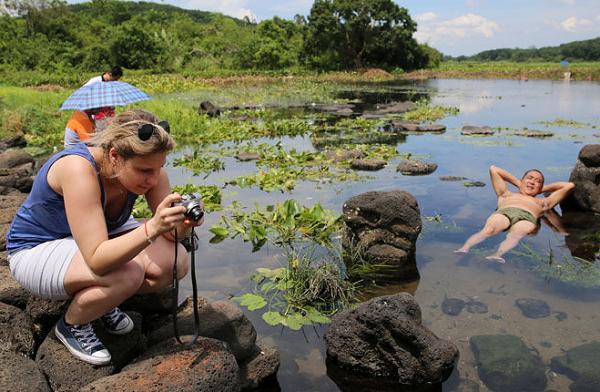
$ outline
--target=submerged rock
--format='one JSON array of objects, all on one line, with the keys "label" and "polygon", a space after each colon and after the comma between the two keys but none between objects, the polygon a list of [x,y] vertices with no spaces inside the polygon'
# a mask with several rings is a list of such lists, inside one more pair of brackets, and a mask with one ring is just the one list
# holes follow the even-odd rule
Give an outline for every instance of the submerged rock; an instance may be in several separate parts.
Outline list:
[{"label": "submerged rock", "polygon": [[465,301],[457,298],[446,298],[443,302],[441,306],[442,312],[447,315],[456,316],[462,311],[465,306]]},{"label": "submerged rock", "polygon": [[600,342],[596,341],[595,342],[584,344],[573,348],[566,351],[564,355],[553,357],[551,360],[551,369],[559,373],[564,374],[573,380],[577,380],[581,377],[585,376],[600,375],[600,363],[598,360],[598,353],[600,353]]},{"label": "submerged rock", "polygon": [[470,182],[465,182],[464,181],[463,186],[468,187],[485,187],[486,184],[484,182],[478,181],[468,181]]},{"label": "submerged rock", "polygon": [[[398,280],[412,280],[418,278],[418,271],[416,266],[415,255],[416,240],[422,228],[421,218],[417,200],[410,194],[403,191],[391,191],[389,192],[367,192],[351,198],[343,204],[343,216],[345,227],[342,242],[344,248],[348,254],[355,254],[358,250],[365,260],[374,264],[386,266],[385,273],[377,277],[381,283]],[[348,264],[353,260],[346,260]]]},{"label": "submerged rock", "polygon": [[439,177],[440,181],[450,182],[457,181],[462,181],[468,179],[465,177],[459,176],[455,176],[449,175],[451,176],[441,176],[440,179]]},{"label": "submerged rock", "polygon": [[384,168],[387,163],[385,160],[369,159],[356,159],[351,162],[351,168],[357,170],[376,171]]},{"label": "submerged rock", "polygon": [[494,131],[491,127],[487,126],[482,126],[480,127],[476,126],[466,125],[462,127],[461,132],[462,135],[479,135],[484,136],[493,135]]},{"label": "submerged rock", "polygon": [[453,343],[439,338],[421,324],[421,310],[412,296],[406,293],[374,298],[360,305],[357,309],[345,311],[335,316],[325,336],[328,358],[334,363],[361,378],[375,380],[381,378],[395,379],[400,384],[418,385],[443,382],[449,377],[458,358],[458,349]]},{"label": "submerged rock", "polygon": [[248,152],[241,152],[235,156],[236,159],[243,162],[247,161],[256,160],[260,159],[260,154],[256,153]]},{"label": "submerged rock", "polygon": [[483,302],[472,299],[470,299],[470,300],[466,302],[466,310],[470,313],[480,314],[487,313],[488,311],[488,306],[484,303]]},{"label": "submerged rock", "polygon": [[421,124],[413,122],[393,122],[391,125],[393,130],[397,132],[405,132],[428,133],[444,133],[446,129],[446,126],[441,124]]},{"label": "submerged rock", "polygon": [[491,390],[499,392],[527,391],[529,392],[544,391],[547,383],[544,365],[540,357],[532,353],[519,337],[512,335],[482,335],[470,337],[470,344],[476,360],[478,372],[481,379]]},{"label": "submerged rock", "polygon": [[433,172],[437,169],[438,165],[435,163],[429,163],[413,160],[407,160],[402,162],[398,165],[396,170],[401,173],[405,175],[425,175],[429,174]]},{"label": "submerged rock", "polygon": [[537,299],[529,298],[520,298],[515,301],[515,303],[525,317],[535,319],[547,317],[550,315],[550,307],[545,301]]},{"label": "submerged rock", "polygon": [[520,136],[526,137],[541,138],[551,137],[554,136],[554,133],[546,131],[534,130],[524,129],[514,133],[515,135]]}]

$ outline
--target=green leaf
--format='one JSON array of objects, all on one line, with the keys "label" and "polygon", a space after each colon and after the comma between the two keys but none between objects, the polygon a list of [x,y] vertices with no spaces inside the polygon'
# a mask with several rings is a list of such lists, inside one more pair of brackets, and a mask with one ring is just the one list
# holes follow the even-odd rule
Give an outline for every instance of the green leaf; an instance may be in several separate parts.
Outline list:
[{"label": "green leaf", "polygon": [[260,309],[267,305],[267,301],[263,297],[259,295],[250,293],[246,293],[239,297],[241,299],[240,304],[241,306],[245,306],[251,311],[255,310]]},{"label": "green leaf", "polygon": [[296,313],[289,315],[282,320],[282,323],[286,326],[293,330],[300,330],[304,324],[301,319],[302,316]]},{"label": "green leaf", "polygon": [[217,236],[220,237],[226,237],[230,234],[229,233],[228,229],[218,225],[214,225],[208,230]]},{"label": "green leaf", "polygon": [[327,324],[331,322],[331,319],[320,312],[314,308],[310,307],[309,306],[306,310],[306,317],[314,323],[316,323]]},{"label": "green leaf", "polygon": [[272,326],[278,325],[279,324],[283,324],[284,317],[278,312],[277,312],[269,311],[271,312],[267,312],[262,315],[262,319],[268,324]]}]

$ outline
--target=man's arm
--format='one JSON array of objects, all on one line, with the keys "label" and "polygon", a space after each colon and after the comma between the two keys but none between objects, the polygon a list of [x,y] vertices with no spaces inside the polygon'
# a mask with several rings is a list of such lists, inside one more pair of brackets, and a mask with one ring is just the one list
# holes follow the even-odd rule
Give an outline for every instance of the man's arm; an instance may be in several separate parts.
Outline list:
[{"label": "man's arm", "polygon": [[543,186],[542,193],[550,192],[550,195],[544,199],[545,203],[544,209],[546,210],[551,209],[564,200],[569,193],[575,188],[575,184],[571,182],[558,182],[550,184]]},{"label": "man's arm", "polygon": [[498,197],[504,195],[508,190],[506,183],[507,181],[518,188],[521,182],[513,175],[507,171],[501,168],[492,165],[489,170],[492,183],[492,185]]}]

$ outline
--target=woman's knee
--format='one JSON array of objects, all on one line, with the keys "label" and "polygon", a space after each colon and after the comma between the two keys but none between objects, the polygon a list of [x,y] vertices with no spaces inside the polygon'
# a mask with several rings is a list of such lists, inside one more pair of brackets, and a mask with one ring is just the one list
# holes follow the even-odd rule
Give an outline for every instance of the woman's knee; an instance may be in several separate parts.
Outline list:
[{"label": "woman's knee", "polygon": [[144,279],[144,268],[135,261],[130,261],[114,272],[114,277],[110,285],[127,294],[133,294],[137,292],[143,283]]}]

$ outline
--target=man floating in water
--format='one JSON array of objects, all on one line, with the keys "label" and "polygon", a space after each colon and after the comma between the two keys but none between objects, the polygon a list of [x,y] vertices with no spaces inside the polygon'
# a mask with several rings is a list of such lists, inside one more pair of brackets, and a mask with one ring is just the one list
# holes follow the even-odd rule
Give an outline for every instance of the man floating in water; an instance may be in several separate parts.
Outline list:
[{"label": "man floating in water", "polygon": [[[506,238],[500,245],[496,252],[486,257],[486,259],[493,260],[501,263],[505,263],[503,255],[516,246],[523,237],[537,231],[541,217],[564,199],[574,188],[576,184],[569,182],[557,182],[544,186],[544,177],[540,170],[535,169],[527,170],[520,181],[506,170],[492,165],[490,169],[491,181],[498,198],[498,208],[487,220],[483,229],[470,237],[461,248],[457,249],[455,253],[467,253],[471,247],[494,235],[498,234],[503,231],[508,231]],[[518,188],[518,192],[508,191],[507,182]],[[535,197],[542,193],[549,195],[543,198]]]}]

